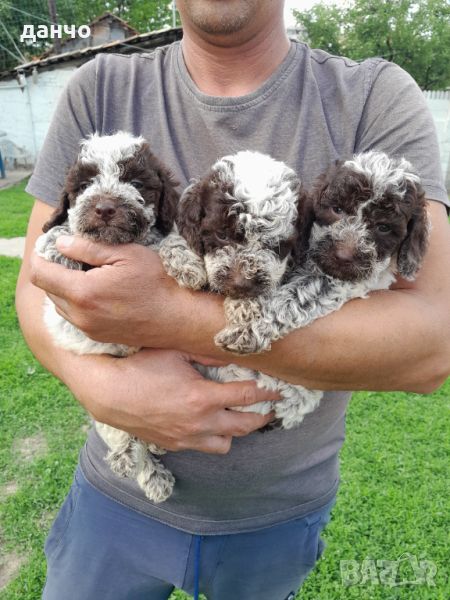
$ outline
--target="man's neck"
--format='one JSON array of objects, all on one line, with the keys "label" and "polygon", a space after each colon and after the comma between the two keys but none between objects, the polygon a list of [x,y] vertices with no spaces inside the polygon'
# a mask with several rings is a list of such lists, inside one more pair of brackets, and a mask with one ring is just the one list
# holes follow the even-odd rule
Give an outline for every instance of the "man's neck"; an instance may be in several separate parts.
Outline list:
[{"label": "man's neck", "polygon": [[232,46],[226,38],[220,40],[212,36],[200,35],[194,30],[185,30],[182,45],[185,63],[191,77],[201,92],[211,96],[234,97],[246,95],[258,89],[271,75],[286,57],[290,47],[290,43],[285,31],[283,19],[270,24],[270,28],[259,32],[248,39],[234,39]]}]

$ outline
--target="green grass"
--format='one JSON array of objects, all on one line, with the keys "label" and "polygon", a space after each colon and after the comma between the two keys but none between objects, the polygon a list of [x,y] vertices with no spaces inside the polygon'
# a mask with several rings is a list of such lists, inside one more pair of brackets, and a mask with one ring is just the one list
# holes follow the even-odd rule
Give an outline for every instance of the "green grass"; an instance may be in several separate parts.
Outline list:
[{"label": "green grass", "polygon": [[33,197],[24,192],[27,181],[27,179],[17,184],[0,192],[0,237],[9,238],[14,237],[25,236],[28,220],[28,216],[34,201]]},{"label": "green grass", "polygon": [[[0,488],[7,482],[15,481],[18,485],[18,492],[0,502],[0,534],[4,552],[17,551],[28,558],[18,577],[0,596],[1,600],[37,600],[40,596],[45,568],[42,546],[50,522],[46,515],[54,514],[69,486],[78,451],[86,435],[81,428],[86,422],[85,413],[62,385],[39,365],[26,346],[20,334],[14,309],[14,288],[20,264],[18,259],[0,258],[0,304],[2,308],[0,323],[0,432]],[[49,452],[33,461],[28,462],[18,459],[13,450],[14,440],[30,437],[37,434],[43,436],[47,442]]]},{"label": "green grass", "polygon": [[[323,535],[328,545],[325,555],[306,582],[299,597],[303,600],[366,599],[444,600],[450,597],[448,562],[450,546],[448,535],[449,493],[448,462],[450,446],[448,433],[450,384],[449,380],[440,390],[427,397],[411,394],[357,393],[350,404],[347,421],[347,440],[341,454],[342,482],[331,522]],[[45,578],[44,540],[53,516],[69,488],[79,449],[85,438],[86,415],[66,389],[40,366],[27,348],[20,334],[14,308],[14,287],[20,264],[18,259],[0,258],[0,491],[7,482],[16,481],[18,488],[15,494],[0,499],[0,554],[16,552],[26,558],[17,577],[0,594],[0,600],[39,600]],[[378,584],[380,571],[372,575],[372,582],[348,587],[341,585],[340,560],[396,560],[407,553],[436,564],[435,587],[409,585],[393,587]],[[15,440],[39,434],[47,441],[47,451],[29,462],[19,459],[13,449]],[[399,578],[411,576],[404,560]],[[177,590],[172,599],[187,600],[188,596]],[[23,233],[26,216],[17,214]],[[0,206],[10,191],[0,192]]]}]

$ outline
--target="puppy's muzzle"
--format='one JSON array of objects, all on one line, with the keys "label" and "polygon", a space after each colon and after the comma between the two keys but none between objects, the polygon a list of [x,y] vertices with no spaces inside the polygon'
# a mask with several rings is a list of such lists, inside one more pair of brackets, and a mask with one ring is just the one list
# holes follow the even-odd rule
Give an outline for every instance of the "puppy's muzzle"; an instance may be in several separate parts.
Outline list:
[{"label": "puppy's muzzle", "polygon": [[282,260],[272,251],[265,249],[258,249],[242,247],[226,246],[214,252],[205,255],[205,265],[211,289],[219,293],[232,298],[252,298],[269,293],[279,282],[284,274],[287,260]]},{"label": "puppy's muzzle", "polygon": [[314,225],[310,247],[310,254],[313,259],[326,274],[346,281],[357,281],[369,276],[375,267],[377,256],[376,247],[364,223],[357,218],[352,217],[338,221],[332,225],[324,226]]},{"label": "puppy's muzzle", "polygon": [[127,199],[120,193],[114,194],[98,190],[94,193],[78,199],[76,206],[69,210],[69,221],[74,231],[94,240],[110,244],[137,242],[145,235],[151,225],[154,216],[153,209],[147,208],[137,201]]}]

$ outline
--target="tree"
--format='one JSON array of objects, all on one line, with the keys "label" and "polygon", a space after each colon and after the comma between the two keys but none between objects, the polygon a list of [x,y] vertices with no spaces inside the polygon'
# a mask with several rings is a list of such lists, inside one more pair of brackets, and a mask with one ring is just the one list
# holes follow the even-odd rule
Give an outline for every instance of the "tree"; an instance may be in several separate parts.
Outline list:
[{"label": "tree", "polygon": [[307,39],[311,46],[321,48],[329,52],[358,60],[373,56],[380,56],[401,66],[413,76],[421,88],[430,90],[445,89],[450,86],[450,5],[448,0],[355,0],[344,9],[320,3],[305,12],[294,11],[298,23],[305,32]]}]

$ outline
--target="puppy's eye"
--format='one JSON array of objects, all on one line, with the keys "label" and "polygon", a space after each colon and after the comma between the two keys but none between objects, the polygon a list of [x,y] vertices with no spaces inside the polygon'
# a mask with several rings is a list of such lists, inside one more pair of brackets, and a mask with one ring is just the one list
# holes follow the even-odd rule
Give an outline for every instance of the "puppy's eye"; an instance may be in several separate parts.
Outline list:
[{"label": "puppy's eye", "polygon": [[344,213],[344,210],[340,207],[336,205],[334,205],[330,207],[333,212],[338,215],[340,215]]},{"label": "puppy's eye", "polygon": [[215,236],[218,241],[223,242],[224,242],[228,240],[228,236],[226,232],[222,232],[220,230],[219,232],[215,232]]},{"label": "puppy's eye", "polygon": [[84,191],[89,187],[90,183],[89,181],[87,182],[83,182],[79,185],[78,190],[79,192],[83,192]]},{"label": "puppy's eye", "polygon": [[139,180],[132,180],[131,182],[130,180],[130,185],[132,185],[135,189],[139,190],[143,188],[144,186],[144,184]]},{"label": "puppy's eye", "polygon": [[388,233],[392,231],[392,227],[387,224],[381,224],[377,225],[377,230],[381,233]]}]

